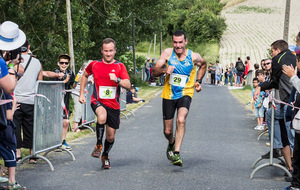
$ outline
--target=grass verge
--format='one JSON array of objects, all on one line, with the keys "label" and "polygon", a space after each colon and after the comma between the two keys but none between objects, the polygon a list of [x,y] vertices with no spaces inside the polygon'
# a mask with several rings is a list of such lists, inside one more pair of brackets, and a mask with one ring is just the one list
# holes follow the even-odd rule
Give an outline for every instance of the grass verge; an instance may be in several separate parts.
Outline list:
[{"label": "grass verge", "polygon": [[245,105],[245,108],[249,110],[252,110],[251,104],[252,102],[252,98],[251,96],[252,90],[250,85],[247,85],[245,88],[241,89],[234,89],[230,91],[233,96],[243,105]]}]

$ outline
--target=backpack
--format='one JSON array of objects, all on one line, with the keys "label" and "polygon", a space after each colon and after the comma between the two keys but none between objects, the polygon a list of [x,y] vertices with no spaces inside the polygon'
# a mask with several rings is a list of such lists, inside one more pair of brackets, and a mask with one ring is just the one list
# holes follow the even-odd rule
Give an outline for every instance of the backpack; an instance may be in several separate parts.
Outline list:
[{"label": "backpack", "polygon": [[239,71],[244,71],[245,69],[244,64],[242,62],[238,62],[237,69]]}]

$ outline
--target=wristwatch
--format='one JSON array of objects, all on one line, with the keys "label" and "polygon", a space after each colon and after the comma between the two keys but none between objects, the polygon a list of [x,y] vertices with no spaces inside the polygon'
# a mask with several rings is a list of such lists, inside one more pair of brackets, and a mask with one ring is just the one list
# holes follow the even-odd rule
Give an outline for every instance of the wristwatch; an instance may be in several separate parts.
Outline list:
[{"label": "wristwatch", "polygon": [[118,84],[121,80],[121,78],[117,78],[116,84],[117,83]]},{"label": "wristwatch", "polygon": [[202,79],[197,79],[196,82],[198,82],[200,85],[202,83]]}]

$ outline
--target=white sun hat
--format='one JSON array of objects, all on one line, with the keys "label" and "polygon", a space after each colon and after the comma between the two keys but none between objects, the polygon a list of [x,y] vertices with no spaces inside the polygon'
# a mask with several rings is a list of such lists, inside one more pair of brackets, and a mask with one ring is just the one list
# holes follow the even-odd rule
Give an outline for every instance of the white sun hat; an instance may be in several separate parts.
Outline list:
[{"label": "white sun hat", "polygon": [[0,50],[5,50],[7,51],[16,49],[20,47],[24,44],[26,40],[26,36],[24,32],[21,30],[20,30],[18,25],[10,21],[4,21],[0,26]]}]

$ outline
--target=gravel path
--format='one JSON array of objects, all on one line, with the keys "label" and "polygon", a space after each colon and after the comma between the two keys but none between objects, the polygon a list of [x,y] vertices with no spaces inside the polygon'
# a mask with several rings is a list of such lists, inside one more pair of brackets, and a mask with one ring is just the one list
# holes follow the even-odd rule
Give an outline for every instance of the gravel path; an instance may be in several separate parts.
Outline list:
[{"label": "gravel path", "polygon": [[[230,64],[231,62],[235,63],[238,56],[245,60],[247,55],[251,57],[252,65],[255,63],[260,63],[260,60],[268,56],[268,49],[270,49],[270,44],[276,40],[283,38],[283,33],[284,19],[286,0],[249,0],[223,10],[222,15],[226,18],[226,22],[228,26],[222,37],[220,44],[220,49],[219,54],[220,58],[220,62],[224,65]],[[297,0],[291,0],[289,35],[288,44],[295,44],[295,38],[300,29],[300,2]],[[255,11],[241,10],[241,5],[245,8],[251,9]]]}]

